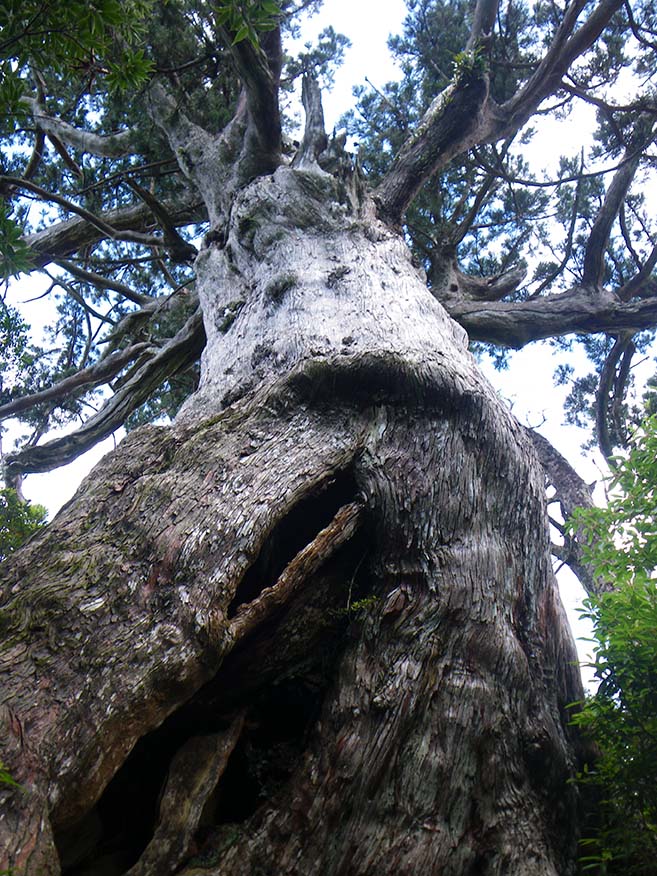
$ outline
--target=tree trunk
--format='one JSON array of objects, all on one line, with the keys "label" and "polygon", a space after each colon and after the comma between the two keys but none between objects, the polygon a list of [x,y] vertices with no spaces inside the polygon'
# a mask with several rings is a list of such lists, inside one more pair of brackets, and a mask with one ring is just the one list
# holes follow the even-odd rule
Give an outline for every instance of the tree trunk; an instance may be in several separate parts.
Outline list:
[{"label": "tree trunk", "polygon": [[476,369],[464,335],[428,291],[399,234],[379,221],[353,178],[341,182],[311,166],[256,179],[235,198],[227,238],[209,239],[198,260],[198,288],[208,337],[201,386],[172,425],[140,428],[103,460],[49,527],[2,569],[0,736],[3,760],[22,787],[1,790],[0,843],[3,864],[26,876],[50,874],[340,874],[560,874],[575,873],[577,793],[569,782],[577,763],[567,705],[582,696],[576,660],[551,569],[542,471],[523,432]]}]

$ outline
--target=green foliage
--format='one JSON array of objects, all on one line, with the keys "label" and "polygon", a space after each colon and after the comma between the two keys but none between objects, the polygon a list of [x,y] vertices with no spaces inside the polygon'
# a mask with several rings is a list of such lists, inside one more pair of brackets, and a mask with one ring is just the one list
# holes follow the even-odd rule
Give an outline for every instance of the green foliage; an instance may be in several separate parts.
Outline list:
[{"label": "green foliage", "polygon": [[24,543],[28,538],[45,525],[47,516],[47,511],[43,506],[22,502],[18,497],[15,490],[8,488],[0,490],[0,561],[4,560]]},{"label": "green foliage", "polygon": [[[3,0],[0,8],[0,128],[7,133],[19,133],[26,123],[27,115],[21,100],[25,95],[30,71],[40,77],[53,76],[60,80],[82,73],[90,84],[99,77],[104,78],[107,88],[114,91],[140,87],[152,69],[152,64],[136,44],[142,37],[154,0],[57,0],[45,3],[40,0]],[[31,269],[29,250],[20,239],[23,230],[3,204],[0,208],[0,278],[6,278]]]},{"label": "green foliage", "polygon": [[217,25],[225,27],[232,35],[232,41],[233,45],[247,39],[255,49],[259,44],[259,34],[275,29],[278,25],[281,12],[280,6],[273,0],[229,0],[229,2],[221,2],[217,4],[215,18]]},{"label": "green foliage", "polygon": [[0,202],[0,281],[30,270],[32,264],[29,248],[22,239],[22,228],[11,217],[6,204]]},{"label": "green foliage", "polygon": [[20,787],[16,781],[12,777],[5,767],[4,763],[0,759],[0,785],[5,785],[17,788]]},{"label": "green foliage", "polygon": [[[149,69],[135,45],[143,34],[145,23],[153,5],[153,0],[59,0],[47,4],[37,0],[5,0],[0,6],[0,54],[3,60],[3,74],[0,87],[0,101],[3,109],[15,113],[19,111],[19,102],[23,89],[22,73],[27,65],[34,65],[41,70],[52,69],[61,74],[83,66],[90,75],[112,75],[112,67],[117,86],[122,76],[127,86],[143,79]],[[118,75],[117,68],[128,72]]]},{"label": "green foliage", "polygon": [[587,546],[585,556],[597,575],[616,589],[585,601],[583,616],[592,623],[595,646],[595,674],[600,683],[597,692],[587,700],[574,721],[598,743],[601,753],[593,768],[580,776],[580,782],[592,787],[599,797],[598,827],[594,835],[584,839],[583,865],[600,873],[646,876],[654,873],[657,850],[657,581],[654,576],[657,569],[657,417],[649,419],[614,476],[608,507],[576,512],[570,525]]},{"label": "green foliage", "polygon": [[457,82],[467,81],[482,75],[487,69],[487,61],[485,52],[479,47],[472,51],[462,51],[457,53],[454,57],[452,64],[454,81]]}]

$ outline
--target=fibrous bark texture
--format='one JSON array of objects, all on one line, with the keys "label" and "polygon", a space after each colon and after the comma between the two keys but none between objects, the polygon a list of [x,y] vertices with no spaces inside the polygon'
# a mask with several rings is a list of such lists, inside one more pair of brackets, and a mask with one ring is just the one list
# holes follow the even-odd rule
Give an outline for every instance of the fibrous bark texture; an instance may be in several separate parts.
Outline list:
[{"label": "fibrous bark texture", "polygon": [[284,167],[245,186],[233,204],[227,234],[205,246],[198,259],[198,287],[207,337],[201,385],[172,426],[146,427],[131,434],[99,466],[44,534],[33,540],[2,573],[0,733],[3,760],[21,786],[0,791],[2,863],[24,874],[222,874],[402,874],[564,876],[575,871],[577,793],[569,782],[577,762],[566,706],[581,695],[575,656],[551,569],[543,477],[530,442],[477,370],[460,329],[427,290],[400,236],[380,222],[352,178],[339,182],[309,162],[302,168]]}]

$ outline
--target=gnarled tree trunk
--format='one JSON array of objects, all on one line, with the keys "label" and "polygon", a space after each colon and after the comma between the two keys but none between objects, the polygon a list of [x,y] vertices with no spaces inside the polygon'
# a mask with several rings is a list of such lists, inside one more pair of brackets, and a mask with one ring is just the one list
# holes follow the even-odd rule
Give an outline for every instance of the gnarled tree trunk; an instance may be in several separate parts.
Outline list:
[{"label": "gnarled tree trunk", "polygon": [[568,781],[576,767],[567,706],[581,695],[574,651],[551,571],[543,475],[528,439],[478,372],[461,330],[429,293],[398,232],[379,221],[353,178],[334,179],[309,162],[280,169],[243,187],[233,204],[227,238],[208,241],[198,260],[198,286],[207,337],[201,386],[172,427],[146,427],[129,435],[96,469],[52,524],[2,571],[0,734],[3,760],[22,787],[1,789],[0,845],[3,865],[27,876],[101,874],[402,874],[563,876],[575,871],[577,794]]}]

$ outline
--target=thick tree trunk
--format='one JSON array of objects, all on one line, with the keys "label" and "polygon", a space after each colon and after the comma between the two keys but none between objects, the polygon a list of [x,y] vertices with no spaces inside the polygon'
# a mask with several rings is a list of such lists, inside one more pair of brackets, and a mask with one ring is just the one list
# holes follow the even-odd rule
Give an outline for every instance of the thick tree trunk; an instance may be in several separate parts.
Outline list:
[{"label": "thick tree trunk", "polygon": [[551,569],[542,473],[528,439],[475,368],[463,333],[428,292],[400,237],[377,220],[356,189],[312,168],[280,170],[249,185],[235,201],[225,242],[209,241],[198,260],[198,281],[208,337],[201,387],[172,427],[147,427],[129,435],[98,467],[52,524],[2,571],[0,755],[22,787],[1,789],[0,844],[3,864],[29,876],[45,874],[368,874],[573,874],[576,848],[576,793],[569,781],[577,761],[566,706],[582,694],[574,654]]}]

